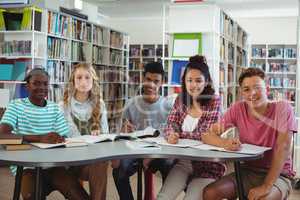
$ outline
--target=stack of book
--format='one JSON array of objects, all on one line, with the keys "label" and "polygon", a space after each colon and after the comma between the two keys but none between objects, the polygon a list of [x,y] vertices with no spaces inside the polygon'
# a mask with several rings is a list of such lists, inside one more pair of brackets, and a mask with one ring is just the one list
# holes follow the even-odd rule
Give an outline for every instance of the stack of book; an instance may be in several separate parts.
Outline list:
[{"label": "stack of book", "polygon": [[7,150],[26,150],[31,149],[31,145],[29,144],[23,143],[23,141],[22,136],[20,136],[12,134],[0,134],[0,143],[6,151]]}]

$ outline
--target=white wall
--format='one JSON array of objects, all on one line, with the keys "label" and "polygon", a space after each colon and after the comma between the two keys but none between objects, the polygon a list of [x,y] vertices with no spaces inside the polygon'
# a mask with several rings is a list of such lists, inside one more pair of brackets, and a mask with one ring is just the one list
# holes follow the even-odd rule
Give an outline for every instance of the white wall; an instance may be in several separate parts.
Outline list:
[{"label": "white wall", "polygon": [[[86,3],[88,2],[83,2],[83,7],[82,11],[79,12],[88,16],[88,20],[92,22],[97,24],[101,24],[107,26],[109,26],[109,23],[106,18],[100,16],[98,12],[98,8],[94,4]],[[56,10],[58,11],[60,6],[70,9],[73,9],[73,0],[45,0],[45,5],[44,3],[45,8]]]},{"label": "white wall", "polygon": [[[130,43],[141,43],[148,44],[154,43],[158,44],[162,43],[162,32],[163,20],[161,16],[137,18],[109,18],[101,16],[97,11],[97,6],[84,2],[82,13],[88,15],[90,21],[110,27],[112,27],[118,30],[126,32],[130,35]],[[296,44],[296,37],[297,17],[273,17],[257,18],[253,17],[251,18],[235,18],[238,22],[250,35],[250,42],[254,44],[266,43],[271,44]],[[52,9],[58,10],[59,6],[62,5],[70,9],[72,0],[45,0],[45,6]]]},{"label": "white wall", "polygon": [[145,44],[160,44],[162,43],[163,29],[163,22],[162,18],[158,17],[156,18],[152,18],[148,17],[150,18],[137,18],[117,19],[113,19],[108,22],[110,22],[109,26],[122,31],[127,32],[130,36],[130,43],[133,44],[140,44],[138,43]]},{"label": "white wall", "polygon": [[250,34],[251,43],[256,44],[262,44],[266,43],[271,44],[296,44],[297,40],[296,36],[297,24],[297,17],[268,17],[266,18],[240,18],[236,19],[241,26]]},{"label": "white wall", "polygon": [[[296,44],[296,39],[297,17],[277,17],[255,18],[237,18],[236,20],[250,35],[250,42],[254,44]],[[162,43],[162,18],[159,17],[155,18],[138,18],[116,19],[112,19],[108,22],[110,27],[114,27],[119,30],[129,33],[130,37],[130,43],[145,43],[143,44],[151,43],[155,43],[157,44]]]}]

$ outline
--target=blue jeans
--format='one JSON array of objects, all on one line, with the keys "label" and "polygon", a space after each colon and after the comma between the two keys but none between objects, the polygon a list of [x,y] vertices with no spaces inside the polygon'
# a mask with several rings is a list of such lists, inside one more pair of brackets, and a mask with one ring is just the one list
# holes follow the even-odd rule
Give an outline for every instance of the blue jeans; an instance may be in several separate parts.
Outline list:
[{"label": "blue jeans", "polygon": [[[120,161],[120,165],[119,168],[115,168],[112,172],[114,180],[120,199],[121,200],[134,200],[130,184],[130,177],[137,172],[138,166],[138,160],[136,159],[125,159]],[[155,159],[150,162],[149,167],[150,171],[153,172],[160,171],[163,181],[164,181],[168,174],[172,166],[173,161],[172,160],[162,159]]]}]

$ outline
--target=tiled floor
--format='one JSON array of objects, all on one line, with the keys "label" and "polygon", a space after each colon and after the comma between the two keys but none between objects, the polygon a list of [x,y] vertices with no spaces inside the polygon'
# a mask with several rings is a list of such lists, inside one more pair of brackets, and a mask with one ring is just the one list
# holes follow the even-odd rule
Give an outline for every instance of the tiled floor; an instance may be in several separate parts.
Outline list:
[{"label": "tiled floor", "polygon": [[[14,184],[14,178],[10,173],[8,168],[4,167],[0,167],[0,200],[8,200],[12,199],[13,188]],[[117,195],[114,183],[111,174],[111,168],[109,168],[108,171],[109,176],[108,181],[108,183],[107,200],[117,200],[119,199]],[[64,199],[62,195],[61,194],[57,192],[53,192],[47,199],[48,200],[62,200]],[[289,200],[299,200],[300,198],[300,190],[296,191],[292,191],[294,192],[290,195]],[[156,192],[158,191],[161,185],[161,181],[158,175],[157,175],[155,179],[156,181]],[[136,176],[133,176],[132,178],[133,192],[136,193]],[[184,199],[182,198],[183,194],[181,196],[176,199],[179,200]]]}]

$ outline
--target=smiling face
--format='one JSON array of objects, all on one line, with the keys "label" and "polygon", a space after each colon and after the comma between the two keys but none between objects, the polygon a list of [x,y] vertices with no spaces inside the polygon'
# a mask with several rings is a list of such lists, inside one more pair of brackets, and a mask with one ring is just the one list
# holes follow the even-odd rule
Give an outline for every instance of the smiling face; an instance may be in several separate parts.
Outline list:
[{"label": "smiling face", "polygon": [[93,79],[91,73],[86,69],[82,67],[78,67],[80,68],[77,68],[74,74],[74,86],[76,90],[76,92],[83,93],[89,93],[91,90],[93,86]]},{"label": "smiling face", "polygon": [[48,76],[45,75],[45,74],[39,73],[41,74],[36,74],[31,76],[27,84],[27,88],[29,95],[29,99],[30,99],[34,102],[43,102],[45,98],[48,94],[48,90],[49,82]]},{"label": "smiling face", "polygon": [[146,72],[146,73],[143,79],[143,85],[144,95],[150,98],[156,98],[159,94],[159,90],[162,84],[162,75],[158,73],[154,73]]},{"label": "smiling face", "polygon": [[254,76],[250,77],[245,77],[241,85],[241,93],[243,98],[249,106],[255,109],[263,106],[267,104],[267,92],[266,85],[263,79],[258,76]]},{"label": "smiling face", "polygon": [[185,84],[187,92],[190,96],[194,99],[199,97],[203,91],[206,85],[205,77],[203,75],[200,71],[200,70],[195,69],[191,69],[187,71],[185,79]]}]

